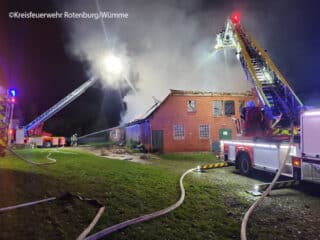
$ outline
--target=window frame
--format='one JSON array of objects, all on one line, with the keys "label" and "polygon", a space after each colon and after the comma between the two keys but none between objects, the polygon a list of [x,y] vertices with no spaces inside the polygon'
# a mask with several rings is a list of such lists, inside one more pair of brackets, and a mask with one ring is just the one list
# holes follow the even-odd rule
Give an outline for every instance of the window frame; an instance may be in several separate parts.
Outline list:
[{"label": "window frame", "polygon": [[[223,108],[224,106],[224,114],[225,116],[229,116],[229,117],[234,115],[236,114],[235,105],[235,101],[233,100],[225,100],[223,106],[224,104]],[[226,108],[227,110],[226,105],[229,103],[233,103],[233,111],[229,114],[227,114]]]},{"label": "window frame", "polygon": [[[187,112],[190,113],[195,113],[196,111],[196,107],[197,109],[196,105],[197,107],[196,100],[189,99],[187,102]],[[191,103],[195,103],[194,104],[192,107]]]},{"label": "window frame", "polygon": [[[224,115],[224,109],[223,100],[213,100],[212,105],[212,113],[213,117],[220,117]],[[221,104],[220,106],[222,107],[220,109],[215,107],[215,103],[218,102],[222,103]],[[216,109],[219,109],[220,110],[220,114],[216,115],[215,112]]]},{"label": "window frame", "polygon": [[[209,139],[210,137],[210,128],[209,124],[200,124],[199,127],[199,138],[202,139]],[[203,135],[202,134],[202,133],[206,133],[205,136]]]},{"label": "window frame", "polygon": [[185,139],[185,128],[183,124],[174,124],[173,127],[173,139],[176,140],[181,140]]}]

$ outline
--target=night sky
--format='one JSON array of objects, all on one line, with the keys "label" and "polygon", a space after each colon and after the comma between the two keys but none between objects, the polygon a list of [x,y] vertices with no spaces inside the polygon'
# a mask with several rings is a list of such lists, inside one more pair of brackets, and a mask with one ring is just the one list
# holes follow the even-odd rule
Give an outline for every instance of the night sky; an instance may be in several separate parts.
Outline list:
[{"label": "night sky", "polygon": [[[57,1],[25,1],[12,0],[8,1],[1,1],[0,44],[0,77],[1,83],[8,87],[15,87],[18,91],[17,105],[15,114],[24,125],[39,115],[88,79],[87,75],[88,63],[70,56],[66,48],[71,39],[66,26],[66,20],[30,20],[26,21],[8,18],[8,12],[14,11],[54,12],[58,9],[61,10],[61,6],[57,6]],[[220,18],[222,28],[228,12],[239,10],[242,14],[242,24],[258,41],[268,52],[274,62],[292,86],[304,103],[309,105],[320,106],[320,89],[319,70],[320,42],[319,13],[317,1],[286,0],[272,1],[245,1],[235,0],[233,1],[203,1],[197,4],[191,4],[192,1],[177,1],[176,6],[186,9],[191,19],[195,11],[199,17],[202,13],[207,16],[210,11],[218,12],[221,10]],[[62,134],[67,136],[76,131],[81,135],[93,131],[118,125],[126,105],[118,94],[125,95],[128,91],[128,87],[122,87],[118,90],[112,87],[103,87],[99,82],[78,99],[45,123],[46,129],[56,134]],[[137,6],[142,7],[149,1],[136,1]],[[211,31],[213,45],[215,38],[215,29]],[[121,7],[125,10],[126,4]],[[135,13],[128,11],[131,15]]]}]

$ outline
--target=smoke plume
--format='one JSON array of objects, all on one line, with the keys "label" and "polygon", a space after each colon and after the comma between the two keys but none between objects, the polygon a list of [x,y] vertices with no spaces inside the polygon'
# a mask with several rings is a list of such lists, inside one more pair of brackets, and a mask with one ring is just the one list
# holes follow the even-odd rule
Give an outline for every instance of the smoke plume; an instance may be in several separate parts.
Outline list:
[{"label": "smoke plume", "polygon": [[[199,1],[104,1],[71,1],[66,5],[62,6],[62,11],[75,12],[99,12],[97,11],[128,13],[128,19],[74,19],[65,20],[65,25],[69,35],[67,50],[75,57],[83,61],[90,66],[88,70],[88,77],[93,75],[99,78],[105,88],[115,88],[125,95],[120,95],[127,106],[122,121],[127,122],[131,121],[143,114],[153,103],[153,97],[162,100],[169,93],[169,89],[192,90],[224,92],[244,92],[251,88],[245,79],[240,66],[232,51],[227,50],[214,53],[215,36],[222,28],[230,10],[226,10],[221,7],[214,10],[204,11]],[[120,76],[109,74],[102,63],[102,58],[109,54],[113,54],[118,57],[123,64]]]}]

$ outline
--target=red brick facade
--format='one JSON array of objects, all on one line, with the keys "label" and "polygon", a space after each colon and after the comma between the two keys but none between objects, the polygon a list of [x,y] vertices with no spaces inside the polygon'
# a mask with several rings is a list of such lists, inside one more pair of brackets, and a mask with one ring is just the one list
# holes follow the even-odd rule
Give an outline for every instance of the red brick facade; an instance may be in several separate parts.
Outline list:
[{"label": "red brick facade", "polygon": [[[198,92],[170,90],[171,92],[167,97],[147,118],[127,126],[126,131],[127,138],[130,138],[130,132],[135,133],[135,137],[141,141],[148,150],[159,150],[165,152],[207,151],[211,151],[214,142],[218,142],[221,136],[225,133],[232,133],[229,137],[236,138],[236,130],[232,118],[240,119],[241,106],[251,100],[253,100],[253,96],[249,94],[216,93]],[[220,114],[220,110],[219,106],[222,106],[221,112],[221,116],[215,116]],[[226,113],[231,115],[226,116]]]}]

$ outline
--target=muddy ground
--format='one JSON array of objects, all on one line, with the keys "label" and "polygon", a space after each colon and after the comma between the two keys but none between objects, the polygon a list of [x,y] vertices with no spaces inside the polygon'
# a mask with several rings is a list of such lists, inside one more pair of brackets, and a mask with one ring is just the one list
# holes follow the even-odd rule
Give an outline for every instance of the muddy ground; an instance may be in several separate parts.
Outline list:
[{"label": "muddy ground", "polygon": [[134,162],[144,164],[150,164],[153,162],[147,160],[152,158],[160,158],[156,156],[151,154],[135,152],[123,147],[114,146],[108,147],[100,147],[84,146],[80,146],[76,148],[79,149],[95,154],[96,156],[100,156],[105,157],[111,159],[122,160]]}]

